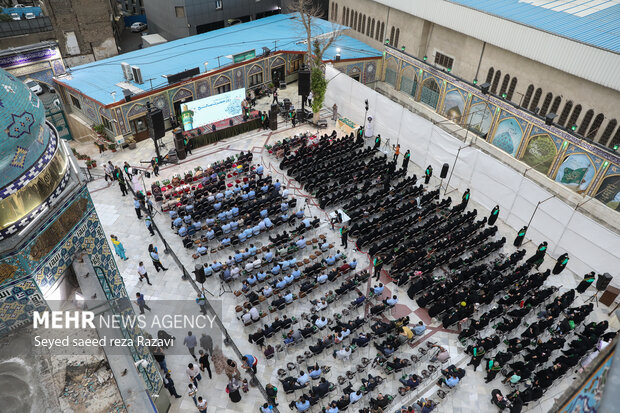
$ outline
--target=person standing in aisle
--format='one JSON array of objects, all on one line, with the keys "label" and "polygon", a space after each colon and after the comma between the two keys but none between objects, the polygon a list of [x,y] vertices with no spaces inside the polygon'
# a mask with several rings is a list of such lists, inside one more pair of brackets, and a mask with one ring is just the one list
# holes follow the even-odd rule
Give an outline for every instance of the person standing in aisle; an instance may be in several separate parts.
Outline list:
[{"label": "person standing in aisle", "polygon": [[121,259],[125,260],[129,259],[126,256],[124,247],[122,244],[115,235],[110,235],[110,237],[114,246],[116,253]]},{"label": "person standing in aisle", "polygon": [[146,279],[148,285],[152,285],[150,282],[146,269],[143,262],[141,261],[140,260],[138,268],[139,280],[141,282],[144,280],[142,279]]},{"label": "person standing in aisle", "polygon": [[181,398],[181,397],[177,392],[175,388],[175,384],[170,375],[170,373],[166,372],[164,379],[164,385],[168,390],[171,396],[173,396],[176,398]]},{"label": "person standing in aisle", "polygon": [[374,276],[376,280],[380,279],[381,270],[383,265],[383,261],[382,256],[379,255],[374,258],[373,262],[374,272]]},{"label": "person standing in aisle", "polygon": [[[151,237],[152,236],[155,234],[154,232],[152,219],[150,216],[146,216],[145,220],[145,224],[150,233]],[[150,200],[149,201],[150,203]]]},{"label": "person standing in aisle", "polygon": [[188,331],[188,335],[184,338],[183,344],[187,346],[189,353],[191,354],[195,361],[199,361],[198,360],[195,354],[195,348],[197,344],[197,340],[195,336],[193,335],[191,331]]},{"label": "person standing in aisle", "polygon": [[348,244],[348,235],[349,229],[347,225],[344,225],[340,230],[342,246],[346,249]]},{"label": "person standing in aisle", "polygon": [[431,165],[428,165],[428,166],[425,171],[425,184],[428,184],[432,175],[433,170]]},{"label": "person standing in aisle", "polygon": [[159,257],[157,247],[154,247],[153,244],[150,244],[148,249],[154,266],[157,272],[161,271],[159,270],[167,271],[168,269],[163,267]]},{"label": "person standing in aisle", "polygon": [[141,211],[141,204],[137,197],[134,197],[134,206],[138,219],[140,219],[142,218]]},{"label": "person standing in aisle", "polygon": [[145,307],[148,311],[151,311],[151,308],[146,304],[145,300],[144,295],[137,291],[136,296],[136,303],[140,310],[140,314],[145,314],[144,311]]},{"label": "person standing in aisle", "polygon": [[396,162],[397,162],[398,157],[400,154],[400,144],[397,144],[394,150],[394,154],[393,161]]},{"label": "person standing in aisle", "polygon": [[410,157],[410,150],[407,150],[403,158],[402,167],[404,170],[406,172],[408,168],[408,165]]},{"label": "person standing in aisle", "polygon": [[204,372],[205,368],[209,374],[209,378],[212,379],[212,374],[210,366],[209,357],[209,355],[205,353],[205,351],[201,349],[200,351],[199,349],[199,356],[200,354],[199,360],[200,370]]},{"label": "person standing in aisle", "polygon": [[500,209],[499,205],[496,205],[491,212],[490,216],[487,222],[489,226],[493,226],[497,220],[499,213]]}]

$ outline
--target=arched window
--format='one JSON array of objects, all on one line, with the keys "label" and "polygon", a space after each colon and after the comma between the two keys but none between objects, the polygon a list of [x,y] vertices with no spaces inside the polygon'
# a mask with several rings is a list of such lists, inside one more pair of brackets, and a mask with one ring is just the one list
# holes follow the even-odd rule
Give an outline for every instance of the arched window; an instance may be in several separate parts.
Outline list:
[{"label": "arched window", "polygon": [[390,32],[390,35],[389,42],[392,47],[394,44],[395,28],[393,25]]},{"label": "arched window", "polygon": [[582,110],[582,106],[578,104],[578,105],[575,106],[566,126],[570,128],[574,125],[576,125],[576,123]]},{"label": "arched window", "polygon": [[366,35],[372,38],[371,32],[372,20],[369,15],[366,30]]},{"label": "arched window", "polygon": [[539,115],[544,116],[545,116],[553,98],[552,92],[551,94],[550,92],[546,94],[546,95],[540,110]]},{"label": "arched window", "polygon": [[603,145],[607,145],[608,142],[607,142],[610,138],[614,130],[617,125],[617,123],[616,119],[611,119],[613,120],[609,121],[605,129],[602,134],[599,142]]},{"label": "arched window", "polygon": [[577,132],[579,134],[583,136],[585,136],[587,130],[594,115],[594,111],[591,109],[586,112],[586,113],[583,118],[580,126]]},{"label": "arched window", "polygon": [[347,7],[345,7],[343,13],[343,24],[346,26],[348,26],[348,22],[349,10]]},{"label": "arched window", "polygon": [[522,107],[527,109],[527,108],[529,105],[532,95],[534,91],[534,85],[532,84],[530,84],[527,89],[524,97],[522,103]]},{"label": "arched window", "polygon": [[398,27],[396,30],[394,43],[394,47],[398,47],[399,41],[399,35],[400,31]]},{"label": "arched window", "polygon": [[500,88],[499,94],[500,96],[504,94],[507,90],[509,83],[510,79],[510,75],[509,74],[505,74],[503,79],[502,84]]},{"label": "arched window", "polygon": [[566,122],[571,111],[573,106],[573,102],[569,100],[570,101],[566,102],[562,112],[559,121],[556,123],[561,126],[565,126]]},{"label": "arched window", "polygon": [[362,18],[361,33],[364,34],[365,34],[366,22],[366,15],[364,14]]},{"label": "arched window", "polygon": [[613,138],[609,143],[607,146],[611,148],[612,148],[617,145],[620,145],[620,128],[618,128]]},{"label": "arched window", "polygon": [[562,96],[556,96],[551,107],[549,111],[549,113],[553,113],[557,115],[558,112],[557,112],[561,103],[562,98],[560,97]]},{"label": "arched window", "polygon": [[[373,17],[370,24],[371,25],[370,32],[370,37],[373,38],[374,38],[375,30],[375,20]],[[370,20],[369,21],[370,23]]]},{"label": "arched window", "polygon": [[495,74],[491,87],[491,92],[495,94],[497,90],[498,85],[501,78],[501,70],[497,70],[495,73]]},{"label": "arched window", "polygon": [[535,112],[536,109],[538,105],[540,98],[542,94],[542,90],[541,88],[537,88],[534,94],[532,101],[530,105],[530,111]]},{"label": "arched window", "polygon": [[590,128],[586,137],[593,140],[596,135],[598,134],[604,119],[604,115],[600,112],[594,119],[594,120]]},{"label": "arched window", "polygon": [[336,21],[337,21],[338,15],[338,4],[334,3],[334,16],[333,20]]},{"label": "arched window", "polygon": [[356,10],[353,15],[353,21],[352,23],[353,29],[357,31],[357,29],[358,13]]},{"label": "arched window", "polygon": [[385,24],[383,21],[381,24],[380,38],[378,39],[383,42],[385,38]]},{"label": "arched window", "polygon": [[360,12],[358,16],[358,21],[357,30],[363,34],[364,25],[363,24],[363,16],[361,12]]},{"label": "arched window", "polygon": [[492,67],[490,68],[489,69],[487,73],[486,82],[487,83],[491,83],[493,79],[494,72],[494,68]]},{"label": "arched window", "polygon": [[517,84],[517,78],[515,77],[513,77],[510,83],[507,94],[507,98],[508,100],[512,100],[513,95]]}]

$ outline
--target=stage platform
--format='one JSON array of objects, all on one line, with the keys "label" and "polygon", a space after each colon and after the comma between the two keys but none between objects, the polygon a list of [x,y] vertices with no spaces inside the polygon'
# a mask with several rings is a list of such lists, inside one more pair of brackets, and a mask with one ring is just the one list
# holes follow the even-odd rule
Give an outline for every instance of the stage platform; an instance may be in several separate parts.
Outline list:
[{"label": "stage platform", "polygon": [[[215,122],[216,131],[212,130],[212,124],[207,125],[187,131],[183,131],[183,136],[189,138],[193,143],[193,148],[198,148],[234,136],[256,129],[261,128],[261,123],[259,111],[254,110],[250,112],[250,117],[244,121],[242,115]],[[233,124],[230,124],[231,119]]]}]

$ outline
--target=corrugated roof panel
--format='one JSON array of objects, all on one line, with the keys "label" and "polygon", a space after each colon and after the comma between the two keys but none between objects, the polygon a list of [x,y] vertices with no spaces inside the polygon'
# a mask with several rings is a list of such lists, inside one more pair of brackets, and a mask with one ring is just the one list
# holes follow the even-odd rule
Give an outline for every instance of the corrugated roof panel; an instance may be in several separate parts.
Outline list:
[{"label": "corrugated roof panel", "polygon": [[[111,104],[123,93],[117,83],[124,81],[120,63],[124,62],[139,66],[144,79],[151,79],[144,85],[135,85],[142,88],[149,87],[159,88],[168,84],[164,76],[173,74],[198,66],[202,74],[205,62],[211,70],[232,63],[232,55],[252,50],[260,55],[263,46],[273,48],[277,39],[277,50],[296,51],[303,52],[307,50],[305,43],[305,33],[300,28],[300,23],[294,14],[281,14],[240,24],[134,51],[68,69],[69,75],[59,80],[104,104]],[[341,48],[341,59],[359,59],[369,57],[381,57],[381,52],[356,39],[346,36],[340,36],[326,52],[324,59],[328,60],[336,57],[336,49]],[[317,36],[346,28],[317,18],[313,23],[313,35]],[[110,92],[116,92],[116,98],[112,96]]]},{"label": "corrugated roof panel", "polygon": [[603,48],[613,47],[612,51],[620,54],[620,47],[612,42],[608,42],[603,34],[617,32],[619,28],[618,21],[620,17],[620,2],[613,0],[557,0],[553,1],[535,0],[448,0],[454,3],[464,5],[471,8],[543,30],[584,43]]}]

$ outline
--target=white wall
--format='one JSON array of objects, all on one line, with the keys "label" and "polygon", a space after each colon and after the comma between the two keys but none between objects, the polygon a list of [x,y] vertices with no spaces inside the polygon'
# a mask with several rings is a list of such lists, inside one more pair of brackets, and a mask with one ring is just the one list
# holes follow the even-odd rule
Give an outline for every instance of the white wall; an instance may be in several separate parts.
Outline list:
[{"label": "white wall", "polygon": [[[553,195],[514,169],[475,147],[466,147],[465,143],[422,117],[411,112],[394,102],[328,65],[325,76],[329,81],[326,95],[325,106],[330,108],[336,102],[340,113],[359,124],[364,122],[364,100],[368,99],[370,108],[368,115],[373,117],[375,135],[379,132],[384,140],[389,139],[392,144],[401,143],[401,153],[411,149],[411,160],[422,170],[430,163],[438,176],[442,163],[449,163],[451,170],[458,150],[462,147],[449,185],[460,192],[451,194],[455,201],[459,201],[461,192],[470,187],[472,198],[490,211],[496,204],[500,205],[502,219],[516,231],[527,224],[538,202],[548,198]],[[598,273],[609,272],[614,278],[611,284],[620,288],[620,236],[589,218],[557,198],[553,198],[540,205],[526,235],[537,244],[545,240],[549,243],[548,253],[555,258],[565,252],[569,253],[570,259],[567,267],[579,276],[593,270]]]}]

